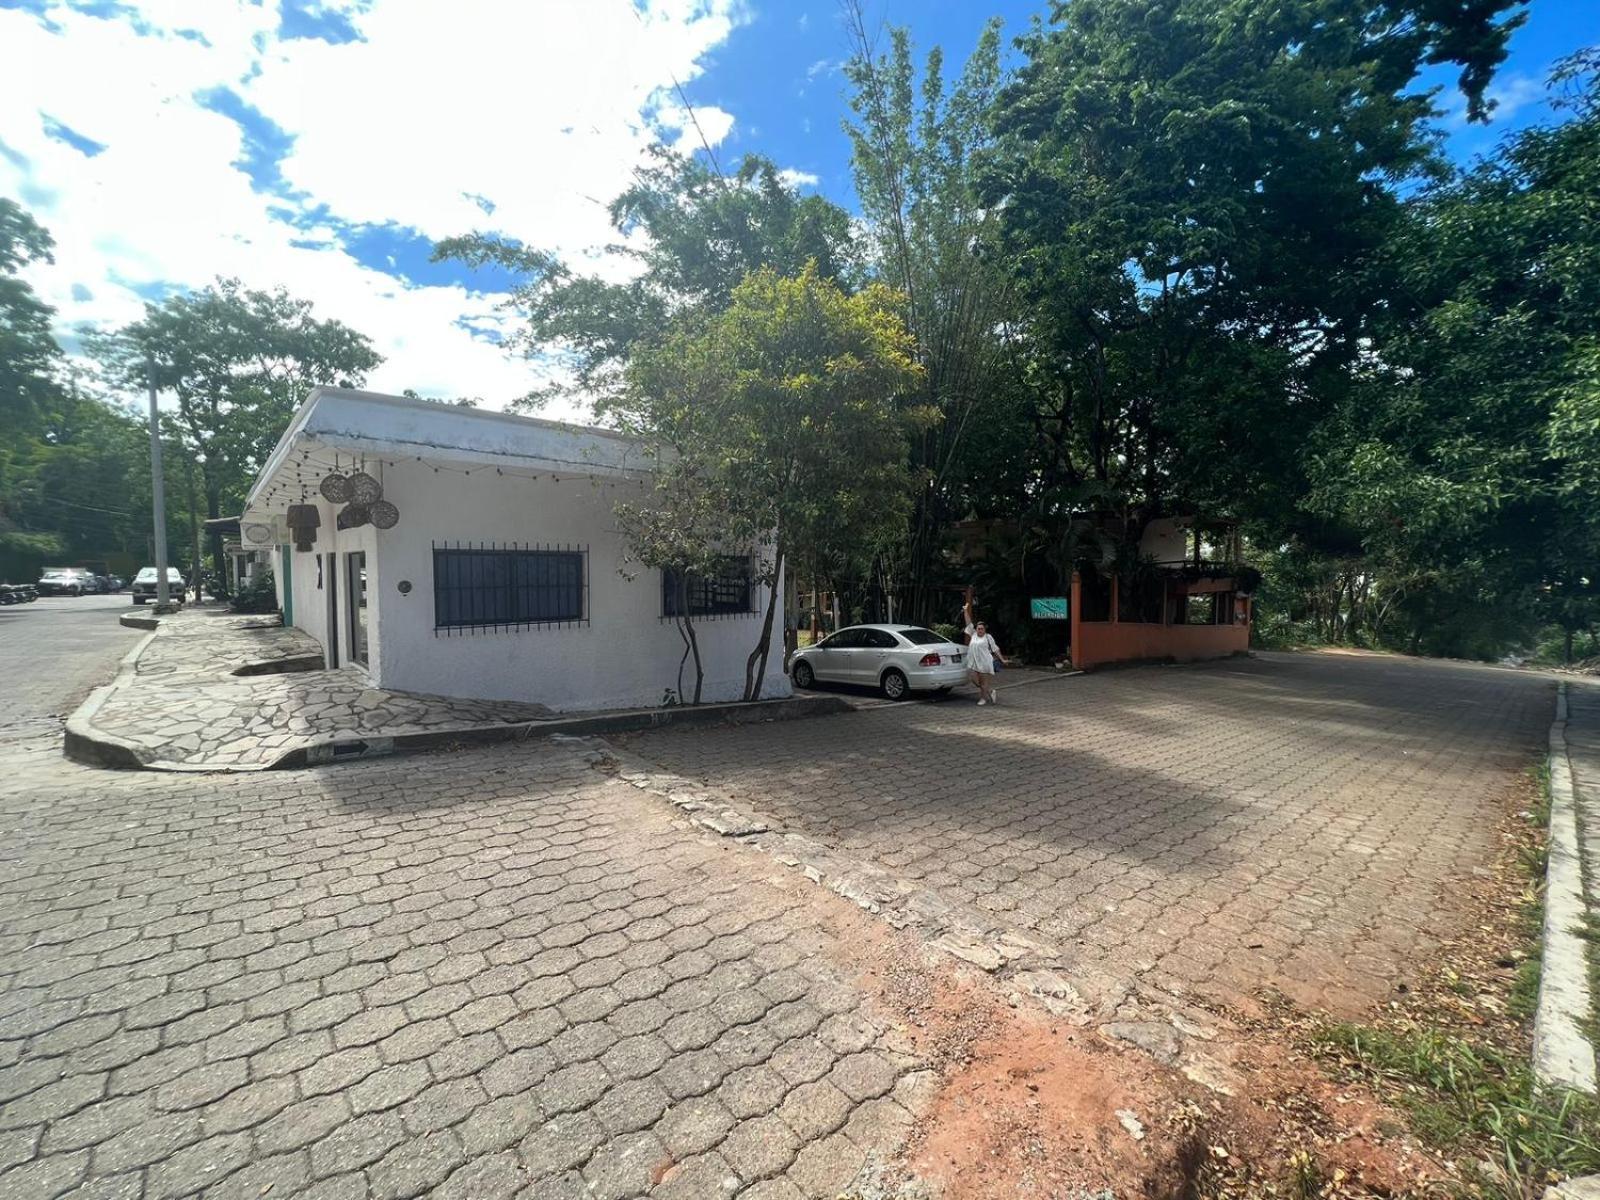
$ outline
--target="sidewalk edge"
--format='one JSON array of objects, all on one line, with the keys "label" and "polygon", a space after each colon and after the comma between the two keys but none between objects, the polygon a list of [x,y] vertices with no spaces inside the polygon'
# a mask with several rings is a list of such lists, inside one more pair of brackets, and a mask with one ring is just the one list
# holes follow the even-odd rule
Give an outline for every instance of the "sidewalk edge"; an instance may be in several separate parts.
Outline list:
[{"label": "sidewalk edge", "polygon": [[1559,683],[1555,718],[1549,733],[1550,822],[1543,939],[1543,960],[1533,1037],[1533,1065],[1539,1083],[1593,1094],[1596,1090],[1596,1063],[1594,1049],[1583,1031],[1583,1024],[1592,1010],[1585,942],[1579,932],[1586,915],[1576,805],[1571,768],[1567,753],[1567,683]]},{"label": "sidewalk edge", "polygon": [[145,768],[147,751],[133,742],[98,729],[94,726],[94,716],[136,670],[138,659],[156,635],[153,628],[123,656],[112,681],[93,690],[80,706],[67,718],[64,734],[63,751],[66,757],[86,765],[117,769],[140,769]]}]

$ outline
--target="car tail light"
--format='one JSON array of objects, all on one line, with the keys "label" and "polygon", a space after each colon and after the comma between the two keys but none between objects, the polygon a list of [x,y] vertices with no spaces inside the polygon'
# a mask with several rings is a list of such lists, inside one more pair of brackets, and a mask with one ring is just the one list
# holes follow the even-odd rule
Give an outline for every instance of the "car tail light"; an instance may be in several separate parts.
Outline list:
[{"label": "car tail light", "polygon": [[937,653],[930,653],[924,655],[920,660],[919,665],[926,667],[939,666],[942,657]]}]

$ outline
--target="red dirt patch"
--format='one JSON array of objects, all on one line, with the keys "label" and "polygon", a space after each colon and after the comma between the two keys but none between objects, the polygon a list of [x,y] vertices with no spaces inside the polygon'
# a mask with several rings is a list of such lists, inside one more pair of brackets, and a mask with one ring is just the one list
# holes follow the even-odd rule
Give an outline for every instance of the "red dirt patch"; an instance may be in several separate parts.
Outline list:
[{"label": "red dirt patch", "polygon": [[1263,1001],[1264,1020],[1238,1023],[1214,1012],[1219,1034],[1203,1051],[1242,1084],[1234,1096],[1219,1095],[1139,1050],[1117,1044],[1028,1004],[1012,1007],[989,979],[958,967],[869,918],[851,932],[865,966],[860,979],[921,1057],[939,1072],[940,1086],[901,1156],[898,1180],[931,1183],[945,1200],[1071,1197],[1108,1188],[1118,1197],[1348,1196],[1405,1194],[1445,1176],[1438,1163],[1416,1147],[1398,1116],[1360,1086],[1338,1084],[1272,1027],[1288,1011],[1281,1002]]},{"label": "red dirt patch", "polygon": [[1142,1126],[1154,1126],[1154,1106],[1171,1107],[1174,1094],[1153,1068],[1126,1056],[1080,1044],[1092,1035],[1049,1026],[1036,1018],[1007,1010],[993,1015],[993,1034],[974,1045],[971,1060],[951,1072],[906,1160],[917,1176],[941,1180],[947,1197],[1051,1196],[1081,1189],[1110,1188],[1119,1195],[1139,1192],[1155,1166],[1173,1152],[1165,1137],[1152,1130],[1139,1140],[1118,1120],[1118,1110],[1129,1111]]}]

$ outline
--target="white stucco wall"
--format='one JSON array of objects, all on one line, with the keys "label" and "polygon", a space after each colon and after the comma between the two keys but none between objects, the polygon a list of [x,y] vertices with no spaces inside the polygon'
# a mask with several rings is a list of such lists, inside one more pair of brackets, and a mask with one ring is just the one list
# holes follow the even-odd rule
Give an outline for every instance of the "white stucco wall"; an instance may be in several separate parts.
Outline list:
[{"label": "white stucco wall", "polygon": [[[369,654],[369,671],[375,672],[378,656],[377,584],[380,568],[377,562],[377,531],[369,526],[341,532],[335,529],[336,507],[319,500],[317,504],[323,522],[317,531],[317,540],[308,553],[298,552],[292,549],[293,624],[315,638],[327,653],[329,646],[329,622],[327,576],[331,554],[334,570],[338,572],[339,638],[337,665],[349,665],[346,553],[359,551],[367,554]],[[323,577],[320,589],[316,557],[323,555]]]},{"label": "white stucco wall", "polygon": [[[411,461],[383,467],[384,495],[401,510],[400,524],[390,531],[358,530],[337,536],[341,552],[353,532],[364,536],[369,555],[369,585],[374,677],[382,687],[463,697],[535,701],[561,711],[658,705],[666,688],[675,688],[682,643],[673,621],[661,619],[660,574],[640,568],[631,580],[620,575],[624,550],[612,512],[617,499],[641,494],[639,485],[626,479],[497,476],[492,467],[469,476]],[[435,633],[432,552],[435,541],[582,545],[588,547],[588,626]],[[703,700],[736,700],[742,695],[745,659],[758,637],[768,589],[759,588],[756,614],[695,621],[706,673]],[[774,618],[773,647],[763,688],[765,698],[791,694],[782,666],[782,611]],[[296,621],[326,644],[320,616],[301,621],[301,570],[296,562]],[[333,514],[326,509],[318,549],[326,553]],[[402,579],[413,584],[409,595],[398,592]],[[686,671],[686,687],[692,687],[692,663]],[[305,572],[314,586],[314,566]]]}]

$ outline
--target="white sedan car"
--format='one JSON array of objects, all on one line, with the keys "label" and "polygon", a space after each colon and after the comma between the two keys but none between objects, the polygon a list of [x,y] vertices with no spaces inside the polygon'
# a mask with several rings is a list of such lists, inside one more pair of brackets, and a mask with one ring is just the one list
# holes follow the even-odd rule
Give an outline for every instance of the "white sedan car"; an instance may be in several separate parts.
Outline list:
[{"label": "white sedan car", "polygon": [[817,681],[843,682],[876,687],[889,699],[900,700],[913,690],[947,692],[952,686],[966,681],[965,648],[924,627],[893,624],[856,625],[840,630],[814,645],[796,651],[790,669],[792,681],[796,687],[809,688]]}]

